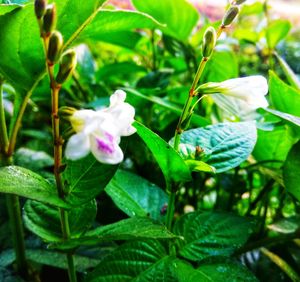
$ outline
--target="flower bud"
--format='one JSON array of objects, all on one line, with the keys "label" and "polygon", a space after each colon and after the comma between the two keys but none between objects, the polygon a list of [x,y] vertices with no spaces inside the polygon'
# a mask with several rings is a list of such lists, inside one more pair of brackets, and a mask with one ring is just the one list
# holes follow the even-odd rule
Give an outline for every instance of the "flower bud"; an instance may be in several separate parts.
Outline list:
[{"label": "flower bud", "polygon": [[222,22],[222,26],[229,26],[233,21],[235,19],[239,12],[239,7],[237,6],[231,6],[227,11],[224,16]]},{"label": "flower bud", "polygon": [[41,19],[44,15],[46,10],[47,2],[46,0],[35,0],[34,6],[35,10],[35,14],[37,18],[37,19]]},{"label": "flower bud", "polygon": [[60,107],[58,111],[58,113],[59,117],[65,120],[69,121],[70,119],[77,110],[75,108],[71,107],[63,106],[65,107]]},{"label": "flower bud", "polygon": [[212,27],[208,27],[210,28],[207,28],[204,34],[203,38],[202,51],[203,57],[210,57],[216,44],[217,36],[215,29]]},{"label": "flower bud", "polygon": [[74,70],[76,66],[77,62],[77,58],[75,50],[70,49],[63,54],[60,62],[59,71],[56,77],[56,81],[58,84],[62,84],[63,83],[67,80]]},{"label": "flower bud", "polygon": [[63,39],[61,33],[57,31],[54,31],[51,35],[49,41],[47,56],[48,61],[51,65],[52,64],[56,63],[60,56],[63,45]]},{"label": "flower bud", "polygon": [[55,4],[50,4],[52,5],[47,5],[45,13],[43,17],[42,34],[45,36],[50,36],[50,34],[54,29],[56,25],[56,8]]}]

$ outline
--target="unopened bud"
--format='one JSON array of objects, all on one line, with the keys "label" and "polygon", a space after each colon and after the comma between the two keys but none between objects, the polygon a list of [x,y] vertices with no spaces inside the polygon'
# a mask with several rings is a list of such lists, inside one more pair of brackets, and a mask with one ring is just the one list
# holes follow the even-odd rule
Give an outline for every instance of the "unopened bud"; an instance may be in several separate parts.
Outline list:
[{"label": "unopened bud", "polygon": [[68,107],[64,106],[64,107],[59,108],[58,113],[59,117],[62,119],[69,121],[72,115],[77,111],[76,109],[72,107]]},{"label": "unopened bud", "polygon": [[239,7],[237,6],[231,6],[227,11],[224,16],[222,22],[222,26],[229,26],[233,21],[235,19],[239,12]]},{"label": "unopened bud", "polygon": [[46,10],[47,2],[46,0],[35,0],[34,6],[35,10],[35,14],[37,18],[37,19],[41,19],[44,15]]},{"label": "unopened bud", "polygon": [[51,65],[52,64],[56,63],[60,56],[63,45],[63,38],[60,32],[56,31],[54,31],[51,35],[49,41],[47,56],[48,61]]},{"label": "unopened bud", "polygon": [[56,77],[56,82],[59,84],[61,84],[65,82],[73,72],[76,66],[77,62],[77,58],[75,50],[71,50],[73,49],[67,51],[63,54],[60,62],[59,71]]},{"label": "unopened bud", "polygon": [[209,27],[205,32],[203,38],[202,51],[203,57],[210,57],[216,44],[217,36],[215,29],[213,27]]},{"label": "unopened bud", "polygon": [[43,35],[48,36],[50,36],[51,33],[54,29],[56,25],[56,8],[55,4],[50,4],[52,5],[47,5],[45,13],[43,17],[43,22],[42,31]]},{"label": "unopened bud", "polygon": [[235,3],[235,5],[240,5],[247,1],[248,0],[236,0]]}]

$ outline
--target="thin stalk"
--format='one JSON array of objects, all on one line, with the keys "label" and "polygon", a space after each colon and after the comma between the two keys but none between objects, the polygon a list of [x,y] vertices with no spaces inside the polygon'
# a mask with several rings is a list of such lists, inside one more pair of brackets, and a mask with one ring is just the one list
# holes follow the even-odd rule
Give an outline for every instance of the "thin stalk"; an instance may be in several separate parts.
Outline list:
[{"label": "thin stalk", "polygon": [[[51,95],[52,103],[52,131],[54,146],[54,173],[55,177],[58,196],[62,199],[66,198],[65,197],[64,187],[61,175],[62,155],[62,151],[63,139],[60,134],[60,122],[58,113],[59,103],[59,93],[62,85],[57,84],[54,77],[54,66],[50,62],[46,61],[48,75],[50,80]],[[68,212],[61,208],[59,209],[60,215],[61,226],[63,239],[66,240],[70,238],[70,230],[68,216]],[[74,255],[69,251],[66,255],[67,259],[69,280],[72,282],[77,282],[76,270],[74,264]],[[43,36],[42,39],[43,39],[45,54],[47,58],[48,45],[49,41],[49,37]]]},{"label": "thin stalk", "polygon": [[175,204],[176,192],[170,192],[168,204],[167,211],[166,222],[166,226],[170,231],[172,227],[172,222],[174,214],[175,208]]},{"label": "thin stalk", "polygon": [[155,29],[153,29],[151,33],[151,37],[152,53],[152,69],[154,72],[157,68],[156,63],[157,58],[156,53],[155,38]]},{"label": "thin stalk", "polygon": [[294,269],[284,260],[276,254],[270,251],[265,248],[260,248],[261,252],[266,256],[282,270],[291,280],[295,282],[300,281],[300,277]]},{"label": "thin stalk", "polygon": [[[15,195],[11,195],[7,194],[6,197],[6,202],[8,211],[10,227],[11,228],[13,244],[15,252],[16,260],[16,265],[18,273],[24,278],[28,278],[28,268],[25,251],[24,232],[22,223],[21,210],[20,206],[19,197]],[[5,113],[3,103],[3,81],[1,78],[0,83],[0,153],[3,158],[3,165],[10,165],[12,162],[11,154],[8,154],[8,150],[10,146],[7,130],[5,117]]]},{"label": "thin stalk", "polygon": [[6,123],[5,116],[5,112],[3,102],[3,85],[4,81],[0,78],[0,155],[4,155],[6,153],[8,146],[9,142],[8,137]]},{"label": "thin stalk", "polygon": [[235,252],[235,256],[239,256],[244,253],[263,247],[267,247],[278,246],[279,244],[283,244],[287,242],[294,241],[298,238],[300,237],[300,230],[298,230],[293,233],[287,234],[282,234],[278,236],[274,237],[266,237],[256,241],[250,243],[242,247]]},{"label": "thin stalk", "polygon": [[203,57],[200,63],[189,92],[189,95],[184,106],[183,110],[181,115],[175,132],[174,141],[174,148],[177,152],[178,151],[180,142],[180,136],[183,131],[182,126],[182,122],[186,119],[189,114],[193,99],[196,95],[195,89],[198,83],[206,65],[208,58],[204,57]]},{"label": "thin stalk", "polygon": [[8,211],[9,219],[10,226],[12,234],[12,239],[14,247],[16,258],[16,263],[17,271],[24,279],[28,278],[28,267],[26,259],[24,233],[22,221],[20,202],[18,196],[14,195],[6,194],[6,202]]}]

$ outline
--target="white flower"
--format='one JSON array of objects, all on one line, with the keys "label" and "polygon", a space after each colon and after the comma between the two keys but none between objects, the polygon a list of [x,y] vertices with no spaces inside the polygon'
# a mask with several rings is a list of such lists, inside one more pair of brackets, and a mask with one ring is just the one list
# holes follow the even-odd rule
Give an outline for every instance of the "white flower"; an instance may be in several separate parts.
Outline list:
[{"label": "white flower", "polygon": [[262,76],[248,76],[250,77],[239,78],[227,80],[219,83],[212,82],[204,84],[197,88],[197,91],[201,94],[221,94],[230,96],[242,100],[246,103],[248,108],[253,110],[259,108],[264,108],[268,107],[268,102],[265,96],[268,92],[268,87],[267,80]]},{"label": "white flower", "polygon": [[123,153],[119,145],[121,136],[128,136],[136,132],[136,130],[132,125],[134,119],[135,109],[129,104],[124,102],[127,94],[121,90],[117,90],[110,98],[110,107],[96,111],[90,110],[81,110],[77,111],[71,116],[70,120],[73,128],[76,133],[69,140],[67,144],[65,153],[67,158],[73,160],[77,160],[86,156],[90,151],[99,162],[110,164],[115,164],[120,163],[123,159]]}]

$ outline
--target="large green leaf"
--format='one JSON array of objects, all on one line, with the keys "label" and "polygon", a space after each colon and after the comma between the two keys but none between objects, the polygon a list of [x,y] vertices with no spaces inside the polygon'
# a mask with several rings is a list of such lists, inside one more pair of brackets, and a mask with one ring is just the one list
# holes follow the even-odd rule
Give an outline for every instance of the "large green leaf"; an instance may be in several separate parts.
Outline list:
[{"label": "large green leaf", "polygon": [[276,116],[281,118],[282,119],[298,126],[300,126],[300,117],[299,117],[289,114],[279,111],[267,108],[264,109],[264,110]]},{"label": "large green leaf", "polygon": [[125,244],[120,247],[103,259],[96,269],[87,276],[87,282],[115,282],[120,281],[125,282],[129,281],[144,282],[160,281],[169,282],[177,281],[173,274],[170,266],[175,259],[167,255],[166,249],[159,242],[152,240],[147,241],[138,241]]},{"label": "large green leaf", "polygon": [[255,147],[253,153],[254,156],[257,161],[265,161],[269,160],[284,161],[290,149],[296,141],[296,139],[292,137],[287,127],[277,127],[271,131],[266,131],[258,130],[258,139]]},{"label": "large green leaf", "polygon": [[135,122],[134,126],[137,130],[137,134],[141,137],[154,156],[164,175],[167,184],[174,182],[180,182],[189,181],[191,178],[190,171],[188,167],[183,160],[173,148],[156,134],[146,127],[139,123]]},{"label": "large green leaf", "polygon": [[177,221],[174,227],[174,233],[183,237],[184,241],[180,247],[180,254],[186,258],[194,261],[198,261],[211,256],[222,255],[227,256],[232,254],[236,249],[240,247],[246,242],[252,231],[252,222],[245,218],[240,217],[233,214],[217,212],[195,212],[184,215]]},{"label": "large green leaf", "polygon": [[[40,237],[44,240],[50,242],[58,242],[62,240],[62,236],[60,216],[59,209],[53,207],[45,204],[30,200],[28,200],[24,207],[24,221],[28,229]],[[97,208],[94,200],[77,208],[73,208],[68,211],[69,227],[70,227],[71,237],[74,238],[78,237],[88,229],[92,224],[96,216]]]},{"label": "large green leaf", "polygon": [[110,182],[105,189],[106,193],[111,197],[116,205],[130,217],[137,216],[144,217],[148,216],[156,220],[162,221],[164,213],[161,212],[162,208],[168,203],[168,197],[164,191],[154,184],[134,174],[125,171],[119,170]]},{"label": "large green leaf", "polygon": [[[32,3],[24,6],[20,9],[16,9],[10,13],[0,17],[0,50],[5,50],[5,54],[0,61],[0,71],[4,76],[18,91],[23,98],[26,93],[35,86],[36,82],[40,80],[45,71],[45,64],[44,53],[41,40],[39,36],[39,30]],[[83,6],[79,1],[71,0],[57,0],[56,2],[58,17],[58,30],[63,34],[65,41],[70,43],[82,30],[87,24],[97,13],[97,8],[103,4],[104,0],[87,0]]]},{"label": "large green leaf", "polygon": [[27,91],[32,88],[36,81],[40,79],[41,75],[45,69],[45,63],[42,44],[39,35],[39,29],[34,14],[33,5],[29,4],[19,9],[15,9],[10,13],[0,17],[0,50],[5,50],[5,54],[1,57],[0,64],[0,71],[5,78],[18,90],[19,94],[24,96]]},{"label": "large green leaf", "polygon": [[58,244],[54,244],[53,246],[61,249],[66,249],[75,248],[82,245],[87,246],[91,246],[99,244],[99,243],[117,240],[126,240],[149,239],[174,239],[179,237],[170,232],[163,224],[159,224],[148,218],[133,217],[133,218],[122,220],[116,223],[97,228],[88,232],[82,237],[78,239],[72,239]]},{"label": "large green leaf", "polygon": [[283,168],[283,174],[285,186],[288,192],[292,194],[299,202],[300,200],[300,148],[300,142],[298,142],[298,143],[294,145],[288,154],[286,161]]},{"label": "large green leaf", "polygon": [[63,34],[65,42],[68,45],[72,43],[75,38],[79,36],[79,35],[97,15],[100,7],[107,1],[105,0],[86,0],[83,5],[82,1],[72,0],[57,0],[55,1],[57,8],[58,19],[57,24],[57,29]]},{"label": "large green leaf", "polygon": [[20,8],[23,6],[16,4],[0,4],[0,16],[4,15],[11,12],[12,11],[18,8]]},{"label": "large green leaf", "polygon": [[131,0],[136,9],[140,11],[148,14],[152,16],[161,23],[166,24],[166,27],[160,27],[163,32],[180,40],[186,41],[199,20],[199,15],[196,9],[189,3],[185,0],[166,0],[162,1],[158,0]]},{"label": "large green leaf", "polygon": [[270,49],[274,49],[279,42],[286,37],[288,33],[291,28],[291,23],[287,20],[286,20],[279,19],[272,22],[271,23],[267,28],[266,33],[266,37],[268,45],[268,46]]},{"label": "large green leaf", "polygon": [[252,151],[255,145],[257,136],[255,124],[254,122],[242,122],[238,123],[222,123],[205,127],[206,128],[200,128],[189,130],[183,133],[181,137],[180,152],[185,159],[191,159],[195,158],[196,145],[203,149],[203,155],[202,159],[207,163],[215,168],[217,173],[226,171],[236,167],[248,158]]},{"label": "large green leaf", "polygon": [[[205,263],[201,264],[197,271],[201,273],[205,277],[210,277],[207,281],[216,282],[225,282],[223,281],[238,282],[242,281],[245,282],[258,282],[258,279],[244,266],[240,263],[228,258],[222,257],[215,257],[206,261]],[[197,281],[202,281],[201,279]]]},{"label": "large green leaf", "polygon": [[62,175],[64,180],[65,186],[68,191],[68,196],[66,197],[66,201],[71,204],[76,206],[88,202],[101,192],[102,192],[115,173],[118,166],[114,165],[107,165],[100,163],[90,154],[90,155],[78,161],[67,161],[67,166],[65,170]]},{"label": "large green leaf", "polygon": [[103,41],[111,43],[116,43],[127,47],[132,45],[132,42],[125,42],[128,40],[133,40],[135,44],[140,39],[140,35],[137,33],[133,33],[132,31],[138,28],[140,29],[144,28],[148,29],[152,29],[161,26],[159,23],[150,16],[146,14],[134,11],[116,10],[100,10],[92,21],[78,37],[77,41],[90,40],[90,39],[95,40]]},{"label": "large green leaf", "polygon": [[179,260],[176,261],[176,276],[178,280],[175,281],[182,282],[221,282],[225,281],[236,282],[258,282],[255,276],[245,267],[240,264],[225,257],[215,257],[214,259],[210,259],[199,267],[198,269],[194,269],[191,265],[183,261]]},{"label": "large green leaf", "polygon": [[23,197],[46,203],[59,207],[66,208],[70,208],[70,206],[64,201],[58,197],[58,194],[53,185],[52,185],[41,176],[27,169],[21,167],[13,166],[0,168],[0,192],[5,193],[14,194]]},{"label": "large green leaf", "polygon": [[300,91],[298,91],[292,87],[283,82],[274,72],[270,72],[269,85],[269,91],[272,103],[275,109],[280,111],[286,113],[300,117]]}]

